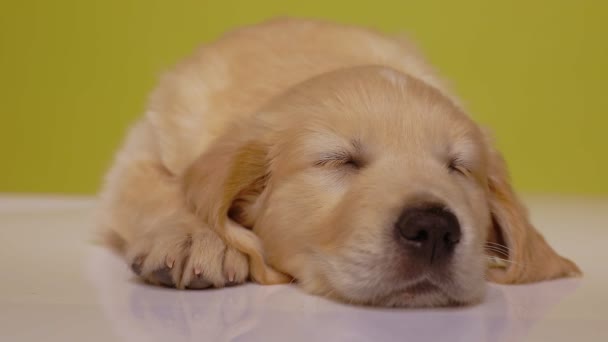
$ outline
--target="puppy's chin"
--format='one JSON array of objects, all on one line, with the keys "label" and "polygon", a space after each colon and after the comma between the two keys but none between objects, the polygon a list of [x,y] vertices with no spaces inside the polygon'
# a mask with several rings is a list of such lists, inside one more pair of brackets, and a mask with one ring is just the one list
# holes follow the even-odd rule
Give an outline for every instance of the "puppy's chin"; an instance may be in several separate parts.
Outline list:
[{"label": "puppy's chin", "polygon": [[328,285],[320,286],[314,282],[307,282],[309,286],[303,285],[302,287],[309,292],[315,294],[323,296],[343,303],[366,306],[417,308],[426,307],[449,307],[474,305],[482,301],[485,294],[486,284],[479,285],[474,291],[467,291],[467,293],[460,293],[451,289],[447,290],[439,287],[433,286],[428,289],[400,289],[385,294],[373,293],[353,293],[343,292]]},{"label": "puppy's chin", "polygon": [[[355,305],[389,307],[443,307],[475,305],[483,300],[486,290],[486,283],[482,272],[472,272],[466,275],[462,274],[451,279],[444,277],[423,276],[413,280],[404,281],[386,280],[380,280],[363,271],[352,277],[335,272],[331,273],[309,268],[305,273],[300,275],[298,282],[303,289],[309,293],[326,297],[341,302]],[[327,267],[320,268],[327,272]]]},{"label": "puppy's chin", "polygon": [[422,281],[409,287],[395,290],[385,294],[371,293],[367,296],[364,294],[360,293],[355,296],[347,293],[340,294],[338,291],[334,291],[334,298],[343,302],[361,305],[388,307],[409,307],[413,308],[422,307],[436,307],[463,306],[477,304],[483,299],[485,292],[485,285],[481,285],[474,291],[466,291],[465,293],[426,282]]}]

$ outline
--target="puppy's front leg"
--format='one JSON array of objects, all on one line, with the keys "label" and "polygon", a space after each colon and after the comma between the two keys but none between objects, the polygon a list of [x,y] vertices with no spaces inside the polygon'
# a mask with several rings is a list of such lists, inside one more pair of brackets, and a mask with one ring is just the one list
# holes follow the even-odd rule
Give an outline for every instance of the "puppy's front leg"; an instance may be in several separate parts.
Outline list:
[{"label": "puppy's front leg", "polygon": [[216,233],[207,227],[190,227],[177,224],[149,231],[133,240],[132,244],[126,249],[126,257],[133,271],[144,279],[151,283],[161,285],[197,289],[211,287],[220,287],[244,282],[248,276],[249,268],[246,256],[233,248],[226,246]]},{"label": "puppy's front leg", "polygon": [[[183,191],[175,176],[171,175],[155,160],[148,158],[135,158],[143,152],[134,153],[133,149],[140,146],[128,144],[109,173],[101,198],[100,225],[107,242],[120,251],[135,273],[151,283],[182,288],[190,288],[221,287],[231,283],[235,284],[244,282],[249,276],[248,257],[235,249],[226,245],[217,233],[200,221],[186,206]],[[135,132],[141,136],[145,126],[137,126]],[[130,142],[139,142],[133,138]]]}]

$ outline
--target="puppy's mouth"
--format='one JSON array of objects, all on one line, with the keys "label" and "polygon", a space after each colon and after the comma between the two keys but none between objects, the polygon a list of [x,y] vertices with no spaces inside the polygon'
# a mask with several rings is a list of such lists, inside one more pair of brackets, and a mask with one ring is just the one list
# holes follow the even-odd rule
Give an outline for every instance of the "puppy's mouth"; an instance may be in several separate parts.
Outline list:
[{"label": "puppy's mouth", "polygon": [[436,296],[444,297],[446,294],[439,286],[427,279],[422,279],[411,284],[404,288],[399,289],[391,292],[387,297],[388,298],[397,299],[407,301],[413,301],[415,302],[422,298],[427,297],[438,297]]},{"label": "puppy's mouth", "polygon": [[407,294],[408,295],[414,296],[429,293],[438,291],[440,289],[435,285],[427,280],[423,280],[407,287],[403,292]]},{"label": "puppy's mouth", "polygon": [[396,307],[418,307],[441,306],[450,306],[455,305],[456,301],[453,300],[446,290],[439,285],[426,278],[424,278],[399,289],[397,289],[385,296],[380,301],[381,305]]}]

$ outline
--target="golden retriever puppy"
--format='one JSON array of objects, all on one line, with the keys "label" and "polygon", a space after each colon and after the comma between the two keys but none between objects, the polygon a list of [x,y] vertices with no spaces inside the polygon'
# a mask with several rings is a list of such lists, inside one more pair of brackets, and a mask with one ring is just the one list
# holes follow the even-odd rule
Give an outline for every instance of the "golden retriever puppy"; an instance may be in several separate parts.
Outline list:
[{"label": "golden retriever puppy", "polygon": [[[145,116],[132,128],[107,177],[101,196],[100,223],[108,242],[121,252],[137,274],[151,283],[180,288],[221,287],[251,279],[264,285],[295,281],[308,292],[356,304],[390,306],[431,306],[473,303],[482,299],[486,279],[502,283],[523,283],[581,274],[576,265],[555,253],[529,222],[525,209],[510,187],[505,163],[482,129],[468,117],[462,105],[411,44],[404,40],[361,28],[314,21],[281,19],[234,31],[204,47],[165,75],[151,97]],[[488,268],[488,259],[497,267]]]}]

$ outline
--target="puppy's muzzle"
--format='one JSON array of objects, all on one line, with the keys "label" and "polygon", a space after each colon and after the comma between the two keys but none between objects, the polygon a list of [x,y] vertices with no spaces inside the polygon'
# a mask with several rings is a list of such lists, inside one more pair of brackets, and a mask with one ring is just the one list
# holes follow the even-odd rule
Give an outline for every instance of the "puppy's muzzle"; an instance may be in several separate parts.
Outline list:
[{"label": "puppy's muzzle", "polygon": [[455,247],[459,242],[461,238],[461,230],[458,220],[454,214],[441,205],[435,203],[431,203],[407,208],[402,212],[395,226],[397,233],[397,237],[401,244],[408,252],[408,254],[422,262],[435,266],[440,266],[448,261],[453,254]]}]

